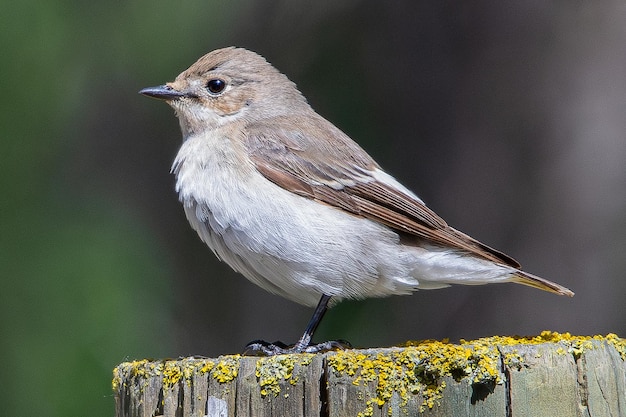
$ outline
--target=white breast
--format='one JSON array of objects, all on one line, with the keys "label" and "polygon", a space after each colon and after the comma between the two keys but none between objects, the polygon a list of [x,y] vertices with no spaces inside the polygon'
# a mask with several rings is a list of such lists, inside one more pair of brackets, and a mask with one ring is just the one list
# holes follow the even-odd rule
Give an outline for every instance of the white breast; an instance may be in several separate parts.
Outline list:
[{"label": "white breast", "polygon": [[[408,288],[397,288],[397,283],[381,279],[382,274],[389,275],[379,263],[381,256],[398,258],[383,247],[397,247],[397,235],[386,227],[351,215],[323,204],[293,194],[277,186],[258,173],[251,164],[241,160],[229,140],[214,134],[201,137],[193,137],[185,141],[172,167],[177,179],[176,187],[189,221],[205,243],[224,261],[253,282],[269,291],[306,305],[314,306],[322,293],[341,298],[359,298],[410,292]],[[407,276],[406,270],[392,274]],[[412,280],[411,287],[415,287],[418,281]],[[390,269],[406,269],[399,265]]]}]

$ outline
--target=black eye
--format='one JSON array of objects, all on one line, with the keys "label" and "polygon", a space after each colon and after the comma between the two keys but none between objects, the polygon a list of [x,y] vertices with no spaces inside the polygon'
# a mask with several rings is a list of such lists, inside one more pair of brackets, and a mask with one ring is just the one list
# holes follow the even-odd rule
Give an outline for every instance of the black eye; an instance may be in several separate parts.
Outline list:
[{"label": "black eye", "polygon": [[206,88],[208,89],[208,90],[210,94],[215,95],[220,94],[224,90],[226,86],[226,82],[224,80],[220,79],[212,79],[207,82]]}]

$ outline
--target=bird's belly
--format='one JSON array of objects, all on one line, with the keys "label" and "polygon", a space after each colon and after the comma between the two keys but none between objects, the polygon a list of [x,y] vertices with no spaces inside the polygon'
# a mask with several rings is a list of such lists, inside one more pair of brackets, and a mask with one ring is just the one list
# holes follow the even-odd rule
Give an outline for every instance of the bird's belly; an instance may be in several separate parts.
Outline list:
[{"label": "bird's belly", "polygon": [[[234,186],[226,182],[219,186],[219,175],[212,177],[210,189],[189,194],[181,185],[179,190],[188,220],[203,240],[219,257],[233,268],[264,289],[305,305],[314,306],[323,293],[339,299],[377,297],[410,292],[418,283],[410,274],[410,262],[399,248],[397,234],[384,226],[318,202],[291,193],[268,181],[258,173],[247,178],[245,185]],[[410,280],[409,284],[399,282],[397,277]]]},{"label": "bird's belly", "polygon": [[203,241],[215,252],[217,256],[254,283],[271,292],[307,306],[315,306],[321,294],[331,295],[335,299],[380,297],[409,293],[419,288],[431,289],[444,287],[450,284],[481,284],[511,280],[510,270],[505,267],[450,249],[425,244],[417,246],[400,244],[398,234],[386,226],[317,201],[294,194],[269,181],[253,168],[244,172],[238,165],[194,161],[190,156],[177,172],[177,189],[188,219]]}]

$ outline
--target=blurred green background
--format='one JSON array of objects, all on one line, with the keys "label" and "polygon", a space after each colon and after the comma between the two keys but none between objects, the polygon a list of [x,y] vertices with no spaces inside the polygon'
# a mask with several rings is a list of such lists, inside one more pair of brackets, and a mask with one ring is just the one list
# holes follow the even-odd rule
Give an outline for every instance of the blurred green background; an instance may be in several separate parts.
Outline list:
[{"label": "blurred green background", "polygon": [[388,299],[344,303],[328,313],[317,338],[346,338],[357,346],[393,345],[408,339],[477,337],[495,334],[535,334],[544,329],[586,334],[614,332],[625,336],[626,208],[626,9],[622,3],[521,2],[517,4],[413,1],[387,3],[365,0],[323,2],[279,1],[160,1],[92,2],[34,0],[6,3],[0,16],[1,90],[0,132],[2,137],[0,245],[0,354],[0,403],[6,416],[112,416],[114,403],[110,387],[111,369],[127,359],[234,353],[252,339],[296,341],[312,311],[263,292],[215,260],[187,224],[175,194],[169,168],[181,140],[176,119],[167,105],[137,95],[139,88],[165,83],[211,49],[237,44],[259,52],[297,83],[314,108],[362,144],[388,171],[414,190],[452,225],[516,257],[526,269],[572,288],[578,295],[570,300],[519,286],[459,287]]}]

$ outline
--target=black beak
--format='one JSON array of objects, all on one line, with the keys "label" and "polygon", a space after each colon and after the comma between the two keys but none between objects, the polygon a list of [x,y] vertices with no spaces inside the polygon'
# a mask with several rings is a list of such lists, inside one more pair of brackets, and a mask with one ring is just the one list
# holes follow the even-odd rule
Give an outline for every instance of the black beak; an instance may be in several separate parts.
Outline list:
[{"label": "black beak", "polygon": [[139,91],[140,94],[158,99],[165,100],[175,100],[187,96],[185,93],[178,91],[167,85],[160,85],[162,86],[151,87],[145,88]]}]

